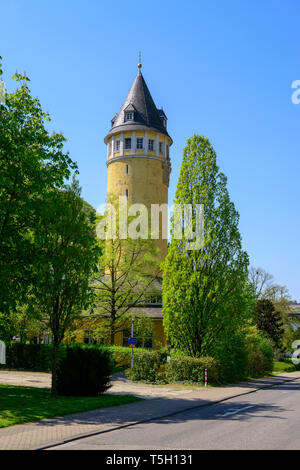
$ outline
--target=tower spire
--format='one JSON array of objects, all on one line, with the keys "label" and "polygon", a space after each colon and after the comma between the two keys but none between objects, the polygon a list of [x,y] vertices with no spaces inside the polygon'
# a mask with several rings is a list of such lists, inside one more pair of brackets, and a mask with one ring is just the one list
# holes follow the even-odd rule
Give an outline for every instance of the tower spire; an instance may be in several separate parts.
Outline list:
[{"label": "tower spire", "polygon": [[139,51],[139,61],[138,66],[140,72],[141,67],[142,69],[141,56],[141,51]]}]

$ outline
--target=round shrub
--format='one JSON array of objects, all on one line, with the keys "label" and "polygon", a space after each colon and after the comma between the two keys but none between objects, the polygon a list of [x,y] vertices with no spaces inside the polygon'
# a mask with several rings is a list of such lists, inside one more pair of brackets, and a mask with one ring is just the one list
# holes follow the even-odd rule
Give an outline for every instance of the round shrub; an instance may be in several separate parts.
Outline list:
[{"label": "round shrub", "polygon": [[110,377],[113,367],[113,361],[110,353],[107,349],[93,348],[83,348],[78,346],[67,347],[59,360],[57,378],[57,390],[59,395],[72,396],[96,396],[104,393],[110,386]]}]

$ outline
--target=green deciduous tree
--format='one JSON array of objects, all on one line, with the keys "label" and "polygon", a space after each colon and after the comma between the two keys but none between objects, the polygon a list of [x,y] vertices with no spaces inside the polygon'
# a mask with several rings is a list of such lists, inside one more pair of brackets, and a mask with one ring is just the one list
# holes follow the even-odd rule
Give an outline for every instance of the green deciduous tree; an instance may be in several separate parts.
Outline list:
[{"label": "green deciduous tree", "polygon": [[273,342],[276,347],[280,347],[284,333],[282,318],[280,312],[276,311],[274,305],[270,300],[266,299],[261,299],[257,301],[257,302],[253,311],[254,315],[255,322],[259,330],[263,331]]},{"label": "green deciduous tree", "polygon": [[274,283],[274,276],[266,272],[265,269],[252,267],[249,270],[249,279],[255,301],[268,300],[274,306],[279,323],[282,323],[282,327],[284,332],[280,342],[283,349],[289,350],[292,342],[291,340],[294,335],[293,319],[287,314],[289,313],[293,304],[288,288]]},{"label": "green deciduous tree", "polygon": [[16,307],[17,302],[25,301],[28,291],[28,286],[32,281],[33,266],[36,260],[36,255],[32,241],[32,236],[37,228],[39,217],[36,210],[39,201],[43,199],[45,195],[56,188],[63,188],[65,179],[69,177],[72,170],[76,170],[76,165],[63,150],[65,139],[61,134],[50,134],[44,124],[50,120],[48,113],[43,112],[39,100],[32,97],[28,86],[29,78],[16,73],[14,78],[20,86],[15,92],[6,95],[5,104],[0,104],[0,313],[7,313]]},{"label": "green deciduous tree", "polygon": [[251,266],[249,270],[249,279],[250,285],[253,291],[253,295],[256,300],[267,299],[271,301],[281,313],[286,313],[289,309],[290,305],[292,304],[292,300],[288,288],[285,286],[281,286],[273,282],[274,276],[265,271],[264,269]]},{"label": "green deciduous tree", "polygon": [[[219,171],[216,161],[216,155],[208,139],[197,134],[188,140],[183,153],[183,159],[174,202],[179,205],[190,204],[195,208],[197,204],[204,204],[203,245],[199,250],[186,250],[186,239],[179,240],[174,237],[174,218],[172,219],[171,242],[164,266],[163,281],[163,301],[164,323],[169,342],[177,348],[192,356],[208,355],[213,353],[217,343],[229,341],[233,334],[243,323],[248,316],[252,304],[247,282],[248,268],[248,254],[242,250],[240,234],[238,228],[239,215],[230,199],[226,185],[227,181],[225,175]],[[193,228],[196,224],[194,209],[193,216]]]},{"label": "green deciduous tree", "polygon": [[8,315],[0,313],[0,336],[5,342],[9,343],[13,337],[18,337],[21,343],[25,343],[29,341],[31,343],[42,335],[45,329],[45,323],[39,311],[30,304],[30,297],[28,300],[29,304],[23,304],[19,305]]},{"label": "green deciduous tree", "polygon": [[99,254],[99,249],[97,241],[94,235],[94,230],[86,214],[82,200],[79,196],[80,192],[78,185],[73,183],[67,190],[51,192],[39,203],[40,215],[40,226],[35,235],[34,240],[35,245],[39,252],[37,274],[31,290],[35,297],[35,301],[39,309],[48,320],[48,325],[52,333],[53,339],[52,394],[56,394],[57,357],[59,344],[63,341],[66,332],[81,314],[83,310],[88,308],[91,304],[93,295],[90,284],[91,276],[97,269],[97,261]]},{"label": "green deciduous tree", "polygon": [[[93,287],[96,293],[96,307],[95,311],[102,320],[102,324],[99,328],[103,336],[108,336],[110,344],[114,344],[114,338],[115,334],[128,327],[128,321],[131,310],[136,308],[146,301],[148,295],[157,292],[159,288],[159,278],[161,274],[160,268],[157,256],[157,248],[154,240],[148,239],[132,239],[129,237],[124,239],[119,236],[119,219],[117,213],[116,222],[116,231],[115,236],[106,239],[102,254],[99,259],[99,272],[93,282]],[[112,205],[114,201],[110,199]]]}]

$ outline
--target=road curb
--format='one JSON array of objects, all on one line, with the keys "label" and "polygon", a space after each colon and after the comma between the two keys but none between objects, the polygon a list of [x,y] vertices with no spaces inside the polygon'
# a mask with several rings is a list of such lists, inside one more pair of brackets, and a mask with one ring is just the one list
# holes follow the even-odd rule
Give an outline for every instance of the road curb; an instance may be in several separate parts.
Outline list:
[{"label": "road curb", "polygon": [[222,399],[196,405],[191,406],[166,414],[162,414],[141,420],[135,421],[135,422],[123,425],[113,426],[107,429],[92,432],[78,435],[59,441],[31,449],[31,450],[40,451],[45,450],[68,443],[85,438],[107,433],[141,424],[153,421],[159,419],[170,417],[188,411],[199,408],[211,406],[224,402],[237,397],[254,393],[260,390],[271,388],[277,385],[280,385],[287,382],[292,382],[300,379],[300,377],[292,378],[291,379],[285,378],[273,384],[264,385],[252,390],[245,392],[236,394]]}]

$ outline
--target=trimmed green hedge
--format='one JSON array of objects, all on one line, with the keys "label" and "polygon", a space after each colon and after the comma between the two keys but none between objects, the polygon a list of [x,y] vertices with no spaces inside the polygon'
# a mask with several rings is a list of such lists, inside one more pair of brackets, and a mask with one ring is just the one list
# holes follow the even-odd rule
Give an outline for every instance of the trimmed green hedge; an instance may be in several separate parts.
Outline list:
[{"label": "trimmed green hedge", "polygon": [[167,376],[170,381],[177,382],[193,382],[203,384],[205,379],[205,369],[207,369],[209,383],[218,383],[219,381],[220,366],[217,360],[211,357],[205,357],[197,358],[185,356],[173,356],[170,361],[167,368]]},{"label": "trimmed green hedge", "polygon": [[[127,369],[127,376],[133,380],[138,380],[155,383],[168,382],[185,382],[204,383],[204,370],[208,369],[208,382],[213,384],[228,383],[233,383],[251,376],[255,376],[271,372],[273,367],[273,352],[268,340],[255,332],[247,336],[246,347],[244,341],[238,341],[236,337],[230,346],[222,346],[216,358],[208,357],[197,358],[189,357],[172,352],[171,361],[167,363],[167,350],[152,351],[138,348],[134,349],[134,367],[131,371],[131,349],[126,347],[95,345],[76,343],[68,345],[62,344],[59,348],[59,359],[63,357],[69,348],[79,348],[83,350],[108,351],[114,361],[114,367]],[[1,368],[45,372],[51,371],[53,345],[37,345],[13,343],[6,347],[7,364]]]},{"label": "trimmed green hedge", "polygon": [[131,361],[131,349],[127,347],[115,346],[110,346],[112,347],[108,347],[108,348],[111,352],[115,362],[115,367],[118,368],[123,368],[125,369],[130,367]]},{"label": "trimmed green hedge", "polygon": [[138,381],[143,381],[153,383],[158,381],[158,376],[160,364],[160,356],[158,352],[154,351],[140,351],[136,350],[134,354],[134,361],[132,369],[127,369],[126,374],[131,380]]},{"label": "trimmed green hedge", "polygon": [[[115,360],[115,367],[119,367],[122,368],[127,369],[131,368],[131,357],[132,352],[131,348],[118,346],[109,346],[108,348],[112,353],[113,357]],[[157,351],[141,348],[134,348],[133,352],[134,360],[138,357],[151,357],[146,354],[152,354],[157,358],[158,364],[162,364],[166,362],[167,358],[167,351],[163,348]]]},{"label": "trimmed green hedge", "polygon": [[208,369],[209,383],[219,383],[219,362],[210,357],[196,358],[178,355],[172,356],[170,362],[166,363],[167,358],[166,354],[162,354],[158,351],[137,351],[134,356],[134,362],[133,369],[127,369],[126,374],[131,380],[155,383],[182,382],[204,384],[205,369]]},{"label": "trimmed green hedge", "polygon": [[[53,349],[52,345],[34,344],[13,343],[6,346],[6,365],[0,366],[2,368],[7,368],[19,370],[26,370],[44,372],[51,372],[52,354]],[[64,346],[60,349],[62,350]]]},{"label": "trimmed green hedge", "polygon": [[[12,343],[6,346],[6,365],[0,365],[0,368],[44,372],[51,372],[52,366],[53,345],[35,344]],[[80,348],[84,350],[88,349],[97,350],[107,350],[111,355],[112,353],[111,349],[101,345],[91,345],[80,343],[73,343],[69,344],[61,344],[59,347],[59,358],[64,357],[68,349],[73,348]]]},{"label": "trimmed green hedge", "polygon": [[[53,345],[35,344],[12,343],[6,346],[6,365],[0,365],[0,368],[6,368],[18,370],[23,370],[45,372],[51,372]],[[70,344],[61,344],[59,347],[59,355],[63,355],[67,348],[78,347],[84,349],[107,350],[112,356],[114,360],[114,366],[117,368],[129,368],[131,365],[131,349],[126,347],[116,346],[96,345],[92,345],[81,343],[72,343]],[[135,356],[143,352],[149,352],[145,349],[137,348],[133,351]]]}]

